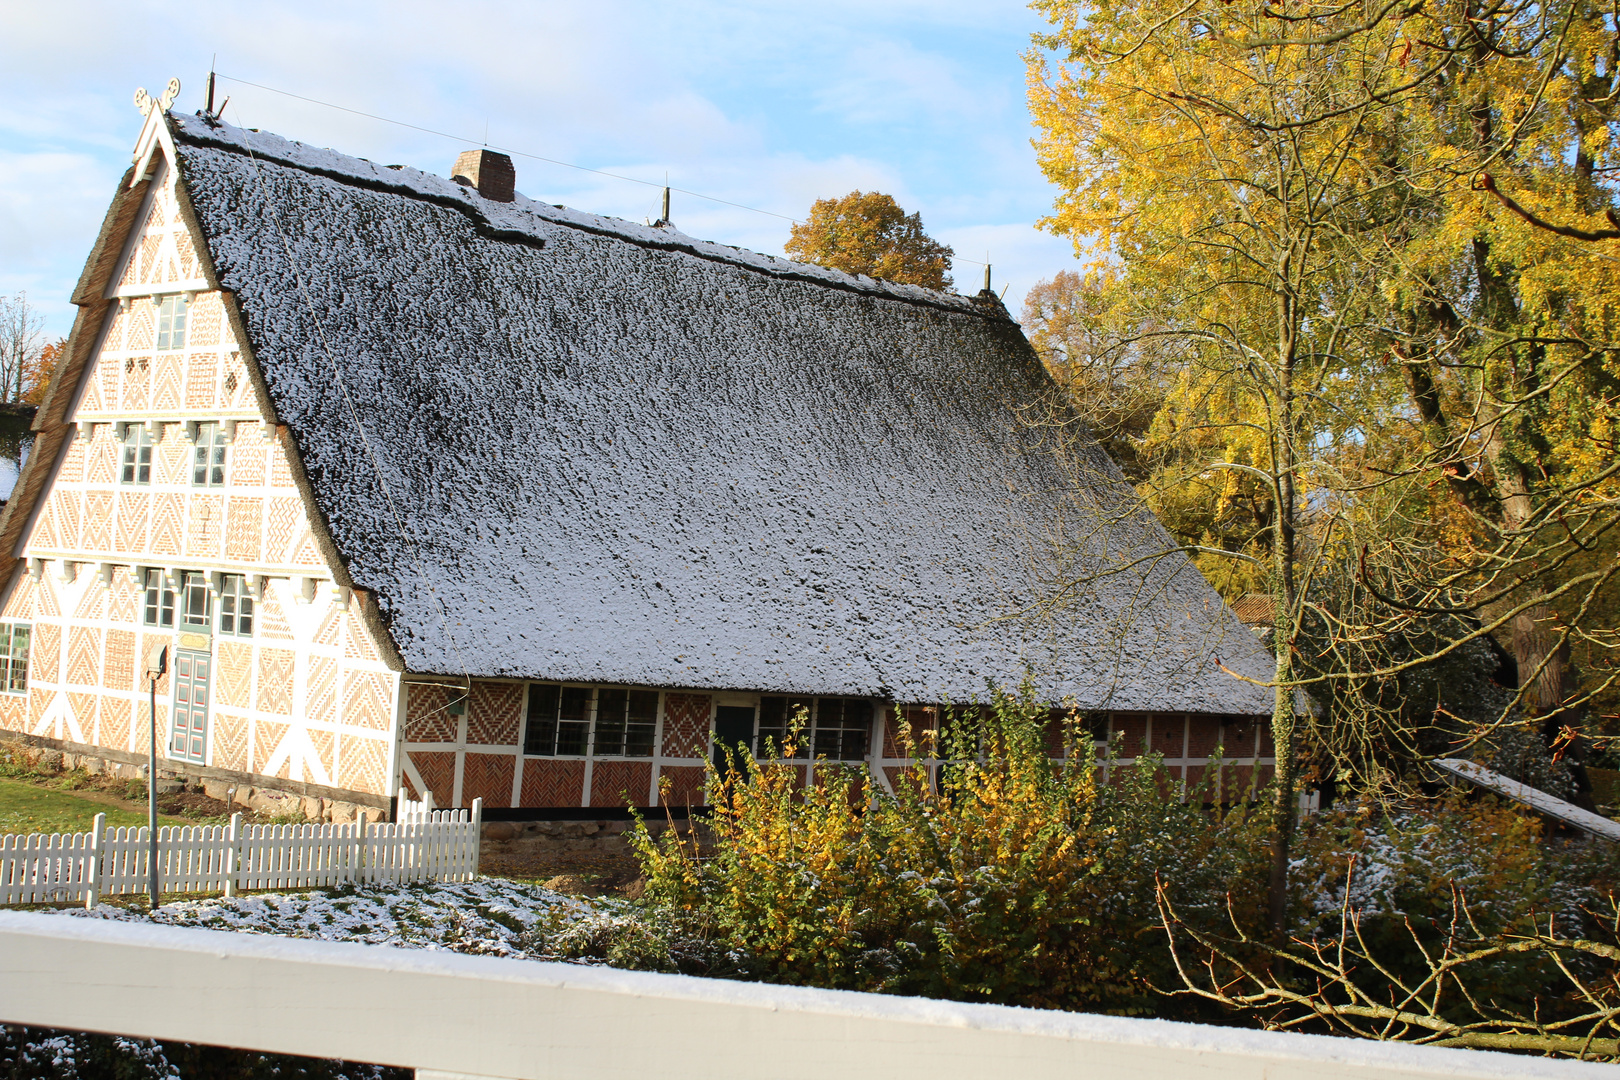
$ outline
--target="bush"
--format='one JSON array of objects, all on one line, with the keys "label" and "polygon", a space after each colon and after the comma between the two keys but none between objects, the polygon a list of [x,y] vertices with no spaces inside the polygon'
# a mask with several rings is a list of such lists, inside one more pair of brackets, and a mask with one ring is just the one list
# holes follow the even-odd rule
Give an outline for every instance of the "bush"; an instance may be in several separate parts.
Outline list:
[{"label": "bush", "polygon": [[632,837],[648,878],[647,900],[679,918],[739,972],[778,982],[1036,1006],[1138,1013],[1158,1011],[1150,982],[1171,972],[1154,906],[1154,874],[1169,870],[1178,890],[1193,898],[1187,907],[1224,919],[1228,887],[1249,906],[1264,890],[1242,884],[1263,880],[1263,845],[1253,839],[1262,823],[1243,813],[1207,812],[1196,792],[1184,803],[1180,786],[1150,757],[1103,786],[1078,714],[1050,732],[1047,709],[1027,697],[996,693],[986,708],[951,710],[943,747],[911,746],[906,753],[918,761],[936,754],[948,761],[934,778],[922,763],[902,771],[893,794],[876,789],[863,770],[817,761],[812,786],[803,785],[804,768],[773,757],[711,779],[712,848],[671,830],[655,841],[643,827]]}]

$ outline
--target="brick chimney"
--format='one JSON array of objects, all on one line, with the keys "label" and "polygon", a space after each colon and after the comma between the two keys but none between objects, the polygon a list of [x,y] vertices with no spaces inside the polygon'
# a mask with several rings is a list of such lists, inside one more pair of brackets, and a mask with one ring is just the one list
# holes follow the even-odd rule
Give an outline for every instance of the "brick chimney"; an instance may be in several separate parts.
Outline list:
[{"label": "brick chimney", "polygon": [[462,152],[458,157],[452,169],[451,178],[455,181],[474,188],[488,200],[501,202],[513,202],[515,189],[515,171],[511,158],[506,155],[485,149]]}]

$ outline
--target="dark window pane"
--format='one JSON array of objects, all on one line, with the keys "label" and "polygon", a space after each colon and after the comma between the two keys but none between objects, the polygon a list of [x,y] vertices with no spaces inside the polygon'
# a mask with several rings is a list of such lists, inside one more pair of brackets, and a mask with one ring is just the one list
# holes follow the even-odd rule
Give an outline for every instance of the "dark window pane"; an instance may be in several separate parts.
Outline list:
[{"label": "dark window pane", "polygon": [[589,713],[591,694],[590,687],[562,687],[560,693],[556,753],[560,755],[584,755],[587,749],[590,721]]},{"label": "dark window pane", "polygon": [[598,691],[596,730],[594,754],[606,756],[619,756],[624,754],[626,718],[628,699],[628,691],[622,689],[604,688]]},{"label": "dark window pane", "polygon": [[652,756],[653,752],[659,694],[655,691],[631,691],[629,695],[625,752],[626,756]]},{"label": "dark window pane", "polygon": [[525,753],[533,755],[550,755],[555,753],[559,687],[548,684],[535,684],[530,686],[528,712],[525,735]]}]

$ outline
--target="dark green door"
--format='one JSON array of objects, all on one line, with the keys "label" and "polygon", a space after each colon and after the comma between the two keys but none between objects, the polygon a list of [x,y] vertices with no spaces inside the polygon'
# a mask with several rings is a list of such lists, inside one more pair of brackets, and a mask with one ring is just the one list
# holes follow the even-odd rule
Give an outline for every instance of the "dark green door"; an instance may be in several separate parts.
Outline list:
[{"label": "dark green door", "polygon": [[713,755],[714,764],[719,773],[724,777],[729,763],[733,762],[739,773],[746,772],[745,762],[751,754],[755,724],[755,707],[719,706],[716,712]]}]

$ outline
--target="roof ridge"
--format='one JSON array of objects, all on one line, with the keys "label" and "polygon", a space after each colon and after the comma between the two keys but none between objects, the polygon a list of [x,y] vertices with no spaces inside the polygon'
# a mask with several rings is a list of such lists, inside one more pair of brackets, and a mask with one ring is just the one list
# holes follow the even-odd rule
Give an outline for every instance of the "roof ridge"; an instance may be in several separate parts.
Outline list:
[{"label": "roof ridge", "polygon": [[542,230],[522,227],[530,221],[624,240],[645,248],[679,252],[775,277],[998,321],[1013,322],[1010,314],[994,293],[963,295],[859,275],[703,240],[678,232],[534,200],[518,192],[513,203],[490,203],[470,188],[410,166],[384,166],[330,149],[319,149],[269,132],[239,128],[202,115],[191,117],[167,114],[177,140],[262,159],[349,185],[428,202],[465,214],[480,233],[495,240],[541,248],[546,241]]}]

